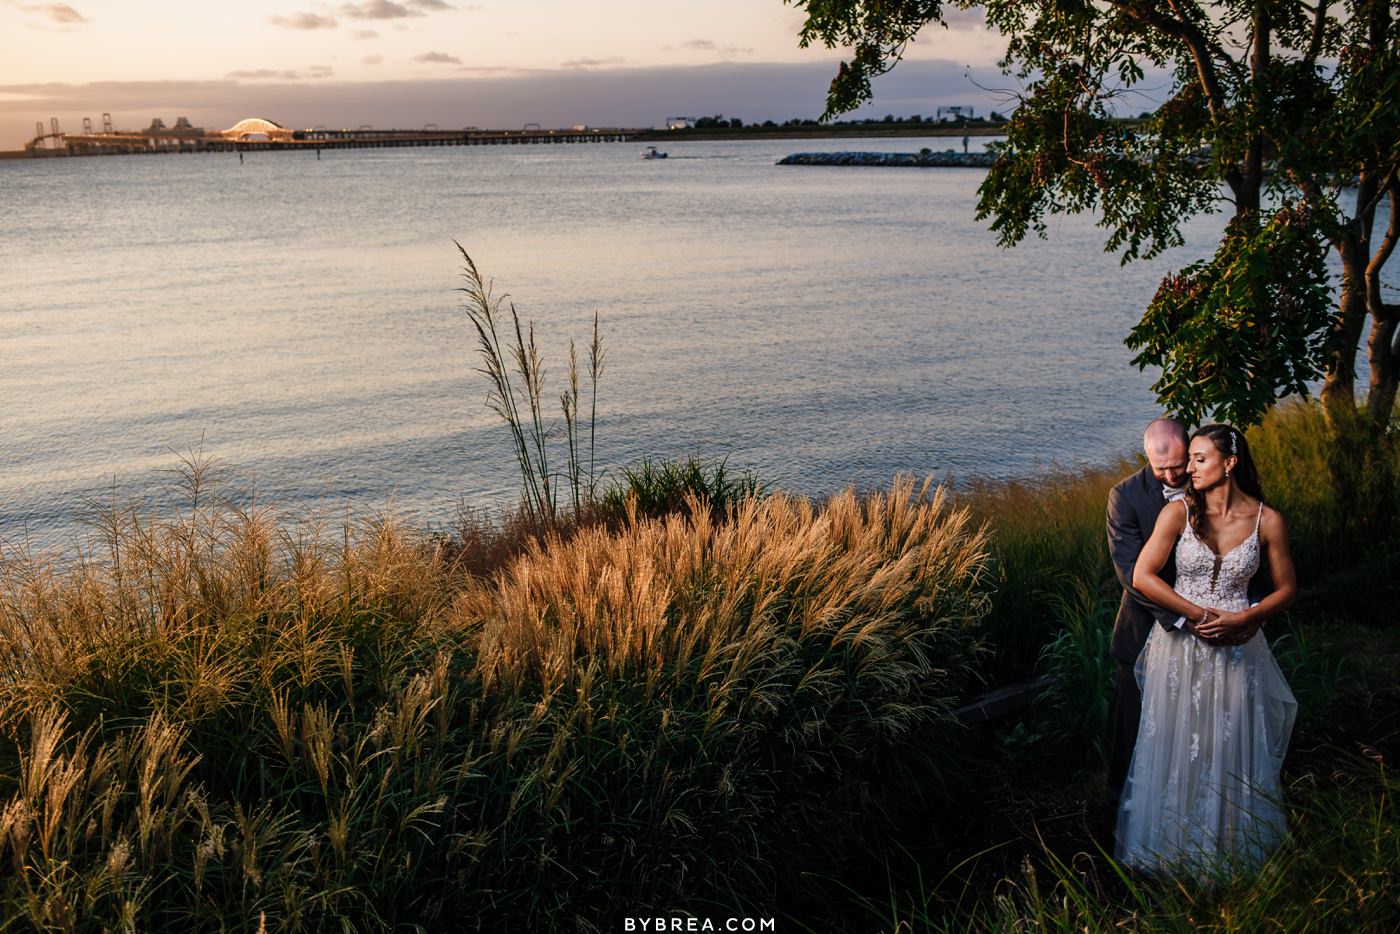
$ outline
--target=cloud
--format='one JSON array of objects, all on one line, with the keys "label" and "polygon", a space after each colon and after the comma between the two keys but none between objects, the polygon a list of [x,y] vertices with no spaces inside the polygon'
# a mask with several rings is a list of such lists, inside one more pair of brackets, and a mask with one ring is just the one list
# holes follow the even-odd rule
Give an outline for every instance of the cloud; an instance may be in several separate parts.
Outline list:
[{"label": "cloud", "polygon": [[64,24],[89,22],[85,17],[68,4],[49,4],[42,7],[42,11],[46,13],[56,22]]},{"label": "cloud", "polygon": [[268,19],[275,25],[285,28],[296,30],[312,30],[326,28],[334,28],[338,27],[338,22],[334,17],[321,15],[309,12],[302,12],[287,16],[273,16]]},{"label": "cloud", "polygon": [[744,55],[753,53],[752,47],[728,46],[720,47],[715,41],[707,39],[694,39],[674,45],[663,46],[662,51],[705,51],[714,52],[726,58],[738,55]]},{"label": "cloud", "polygon": [[369,55],[362,59],[363,64],[372,66],[381,64],[383,60],[383,55]]},{"label": "cloud", "polygon": [[626,65],[626,59],[619,57],[608,57],[606,58],[582,58],[574,59],[561,63],[560,68],[573,69],[606,68]]},{"label": "cloud", "polygon": [[392,0],[367,0],[361,4],[347,3],[340,8],[342,14],[354,19],[377,20],[388,20],[412,17],[419,17],[427,15],[421,10],[410,8]]},{"label": "cloud", "polygon": [[287,69],[280,70],[272,69],[238,70],[228,72],[226,78],[238,81],[245,80],[262,81],[299,81],[305,79],[320,79],[329,77],[333,75],[333,70],[330,66],[322,65],[313,65],[302,71]]},{"label": "cloud", "polygon": [[512,66],[471,66],[463,65],[456,71],[478,77],[491,78],[516,77],[546,73],[543,69]]},{"label": "cloud", "polygon": [[298,80],[302,77],[299,72],[291,70],[257,69],[255,70],[237,70],[226,73],[227,78],[237,80],[276,80],[293,81]]},{"label": "cloud", "polygon": [[942,14],[944,22],[950,30],[981,30],[987,28],[985,12],[980,6],[968,10],[954,8],[950,6],[944,8]]},{"label": "cloud", "polygon": [[443,52],[432,51],[415,56],[412,61],[418,63],[441,64],[453,64],[462,65],[461,59]]},{"label": "cloud", "polygon": [[364,29],[360,30],[354,30],[350,32],[350,37],[355,40],[366,40],[378,38],[380,33],[375,30],[369,29]]},{"label": "cloud", "polygon": [[[364,20],[393,20],[427,16],[428,13],[458,9],[444,0],[404,0],[400,3],[395,0],[365,0],[359,3],[344,3],[340,8],[340,13],[348,18]],[[464,8],[470,10],[480,9],[479,5],[471,5]]]},{"label": "cloud", "polygon": [[24,12],[43,15],[53,22],[62,25],[72,25],[89,23],[88,19],[67,3],[47,4],[31,4],[9,0],[9,4]]}]

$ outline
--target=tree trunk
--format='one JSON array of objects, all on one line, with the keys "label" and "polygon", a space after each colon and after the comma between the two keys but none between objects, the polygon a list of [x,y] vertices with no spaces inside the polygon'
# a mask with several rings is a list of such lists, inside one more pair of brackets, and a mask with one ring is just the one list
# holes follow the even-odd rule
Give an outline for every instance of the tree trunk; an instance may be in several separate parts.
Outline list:
[{"label": "tree trunk", "polygon": [[1355,413],[1355,360],[1361,336],[1368,313],[1365,277],[1366,256],[1352,244],[1337,244],[1342,261],[1342,288],[1336,321],[1332,329],[1333,345],[1327,354],[1326,373],[1321,396],[1329,423],[1337,428],[1340,415],[1349,417]]},{"label": "tree trunk", "polygon": [[[1251,93],[1253,107],[1266,109],[1267,79],[1271,55],[1272,26],[1267,4],[1259,1],[1255,6],[1252,27],[1252,47],[1250,59]],[[1243,190],[1237,193],[1236,216],[1248,213],[1257,214],[1261,203],[1261,194],[1264,178],[1264,131],[1257,125],[1252,128],[1241,171],[1244,179]]]},{"label": "tree trunk", "polygon": [[1373,325],[1368,344],[1371,379],[1368,414],[1373,434],[1382,438],[1389,425],[1394,408],[1400,373],[1400,350],[1395,341],[1397,326],[1400,321],[1400,305],[1386,303],[1383,299],[1382,270],[1400,242],[1400,187],[1388,180],[1389,219],[1386,231],[1370,260],[1366,270],[1367,302]]},{"label": "tree trunk", "polygon": [[1378,435],[1384,434],[1394,408],[1400,377],[1400,362],[1397,358],[1395,338],[1400,309],[1395,306],[1385,306],[1387,310],[1373,316],[1373,324],[1368,342],[1368,357],[1371,371],[1368,401],[1368,414],[1372,432]]}]

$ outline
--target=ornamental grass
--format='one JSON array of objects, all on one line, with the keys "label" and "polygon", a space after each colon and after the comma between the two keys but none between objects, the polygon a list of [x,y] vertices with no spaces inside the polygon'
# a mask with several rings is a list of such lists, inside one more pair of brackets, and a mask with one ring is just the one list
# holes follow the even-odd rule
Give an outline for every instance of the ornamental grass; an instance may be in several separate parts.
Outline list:
[{"label": "ornamental grass", "polygon": [[88,550],[63,562],[10,551],[0,561],[0,916],[14,926],[53,930],[608,929],[624,914],[762,904],[815,853],[835,854],[870,822],[899,814],[899,788],[936,788],[957,731],[949,711],[968,684],[986,604],[984,536],[941,492],[901,478],[887,494],[839,496],[820,506],[783,494],[747,499],[723,519],[695,502],[685,513],[584,528],[533,543],[490,578],[467,573],[443,549],[388,518],[343,524],[287,517],[266,506],[237,507],[208,493],[198,469],[178,514],[105,509]]}]

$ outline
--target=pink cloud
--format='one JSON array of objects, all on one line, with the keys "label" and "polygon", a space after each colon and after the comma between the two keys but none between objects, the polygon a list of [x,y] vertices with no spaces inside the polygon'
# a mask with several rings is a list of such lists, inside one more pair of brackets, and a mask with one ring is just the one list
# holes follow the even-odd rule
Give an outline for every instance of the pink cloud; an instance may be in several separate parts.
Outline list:
[{"label": "pink cloud", "polygon": [[418,55],[413,58],[413,62],[420,63],[463,64],[459,58],[443,52],[432,51]]},{"label": "pink cloud", "polygon": [[427,15],[420,10],[410,8],[392,0],[367,0],[361,4],[348,3],[340,7],[342,14],[355,19],[380,20],[386,20],[413,17],[419,17]]},{"label": "pink cloud", "polygon": [[67,3],[47,4],[32,4],[10,0],[9,4],[24,12],[41,14],[53,22],[63,25],[71,25],[89,23],[88,19]]},{"label": "pink cloud", "polygon": [[338,26],[338,21],[333,17],[321,15],[309,12],[302,12],[287,16],[273,16],[269,18],[273,24],[284,28],[299,30],[312,30],[326,28],[334,28]]}]

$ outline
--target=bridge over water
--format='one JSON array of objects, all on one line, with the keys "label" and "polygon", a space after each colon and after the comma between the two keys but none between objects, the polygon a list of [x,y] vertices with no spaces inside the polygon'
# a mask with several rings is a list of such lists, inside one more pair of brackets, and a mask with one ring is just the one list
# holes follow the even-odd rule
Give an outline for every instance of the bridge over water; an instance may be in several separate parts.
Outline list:
[{"label": "bridge over water", "polygon": [[112,130],[106,120],[102,132],[94,132],[87,126],[82,133],[60,133],[54,120],[52,133],[37,135],[25,148],[35,155],[104,155],[361,148],[425,146],[560,144],[626,142],[650,131],[644,128],[599,128],[543,129],[533,124],[522,130],[440,129],[433,125],[420,130],[359,128],[333,130],[322,128],[294,130],[260,118],[249,118],[221,131],[179,126],[167,129],[156,120],[148,130],[134,131]]}]

